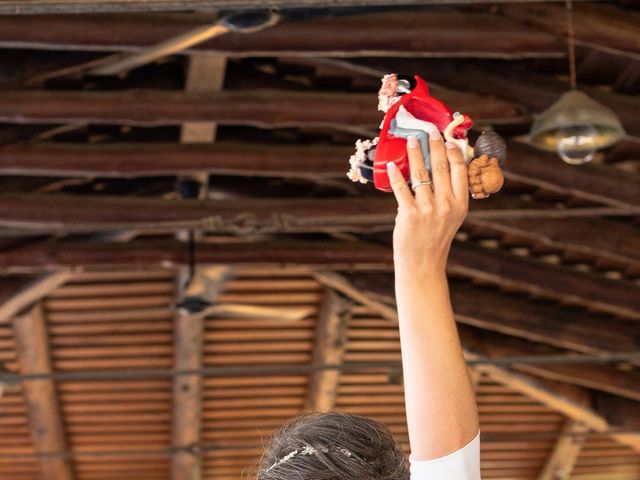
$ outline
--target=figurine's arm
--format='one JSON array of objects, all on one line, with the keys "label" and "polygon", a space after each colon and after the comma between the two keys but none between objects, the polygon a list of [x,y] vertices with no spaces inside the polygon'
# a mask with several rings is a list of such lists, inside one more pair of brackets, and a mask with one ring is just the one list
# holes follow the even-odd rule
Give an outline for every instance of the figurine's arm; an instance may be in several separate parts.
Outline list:
[{"label": "figurine's arm", "polygon": [[437,126],[430,122],[418,119],[408,112],[404,106],[400,106],[395,117],[391,122],[389,132],[397,137],[403,138],[407,138],[412,135],[418,139],[421,148],[425,166],[427,170],[431,170],[428,135],[430,131],[438,131]]},{"label": "figurine's arm", "polygon": [[469,185],[472,197],[475,199],[481,199],[486,198],[500,190],[504,182],[504,177],[502,170],[496,157],[489,158],[486,154],[474,159],[469,166]]},{"label": "figurine's arm", "polygon": [[[445,272],[445,267],[451,242],[466,214],[468,205],[467,167],[458,148],[446,148],[441,138],[429,140],[433,169],[433,192],[427,182],[418,186],[414,197],[402,176],[392,164],[388,165],[390,179],[399,205],[393,237],[396,291],[399,318],[407,418],[413,460],[428,460],[444,456],[463,447],[476,437],[479,429],[476,405],[453,315]],[[413,181],[428,180],[429,174],[424,168],[421,154],[415,139],[408,138],[408,153]]]},{"label": "figurine's arm", "polygon": [[455,139],[452,134],[453,130],[464,122],[464,116],[458,114],[449,124],[445,129],[443,133],[445,141],[455,143],[460,149],[467,164],[473,157],[474,150],[469,145],[468,139]]}]

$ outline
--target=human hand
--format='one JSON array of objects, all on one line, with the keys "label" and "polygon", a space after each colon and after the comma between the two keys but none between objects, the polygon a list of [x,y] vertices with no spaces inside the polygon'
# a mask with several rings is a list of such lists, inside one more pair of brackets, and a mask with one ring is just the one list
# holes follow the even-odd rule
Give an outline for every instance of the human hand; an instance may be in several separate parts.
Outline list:
[{"label": "human hand", "polygon": [[458,146],[450,142],[445,144],[439,132],[432,132],[430,136],[429,144],[433,177],[432,181],[425,167],[419,143],[415,137],[409,137],[407,147],[412,183],[415,189],[415,197],[411,192],[401,173],[393,162],[387,163],[387,169],[393,191],[398,203],[398,210],[393,236],[394,261],[397,271],[424,274],[444,272],[451,243],[466,215],[469,201],[467,165]]}]

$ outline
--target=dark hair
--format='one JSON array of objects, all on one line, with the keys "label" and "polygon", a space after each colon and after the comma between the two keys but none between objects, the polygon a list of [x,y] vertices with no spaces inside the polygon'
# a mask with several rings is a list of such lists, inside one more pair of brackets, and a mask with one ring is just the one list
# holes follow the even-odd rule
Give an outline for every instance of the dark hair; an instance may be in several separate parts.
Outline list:
[{"label": "dark hair", "polygon": [[387,427],[369,418],[336,412],[307,414],[293,419],[283,426],[271,439],[263,454],[257,473],[257,480],[408,480],[410,475],[407,461],[401,446],[397,443]]}]

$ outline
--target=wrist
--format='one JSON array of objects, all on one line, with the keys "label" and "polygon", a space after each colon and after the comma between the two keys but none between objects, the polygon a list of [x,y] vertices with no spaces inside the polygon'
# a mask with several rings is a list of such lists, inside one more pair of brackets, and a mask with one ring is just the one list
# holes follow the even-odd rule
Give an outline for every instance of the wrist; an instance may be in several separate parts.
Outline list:
[{"label": "wrist", "polygon": [[394,263],[394,269],[396,278],[400,278],[409,279],[420,283],[424,281],[428,282],[436,280],[446,279],[446,262],[429,262],[425,264],[400,261],[396,260]]}]

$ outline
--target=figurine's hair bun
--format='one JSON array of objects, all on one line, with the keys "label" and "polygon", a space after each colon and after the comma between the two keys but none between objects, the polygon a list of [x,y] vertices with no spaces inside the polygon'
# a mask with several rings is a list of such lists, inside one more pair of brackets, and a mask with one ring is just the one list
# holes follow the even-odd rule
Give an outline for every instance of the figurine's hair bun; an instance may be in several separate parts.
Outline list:
[{"label": "figurine's hair bun", "polygon": [[507,149],[506,144],[500,135],[495,132],[489,131],[481,133],[474,146],[474,159],[486,154],[490,158],[495,157],[498,161],[499,165],[503,166],[506,160],[507,154]]}]

